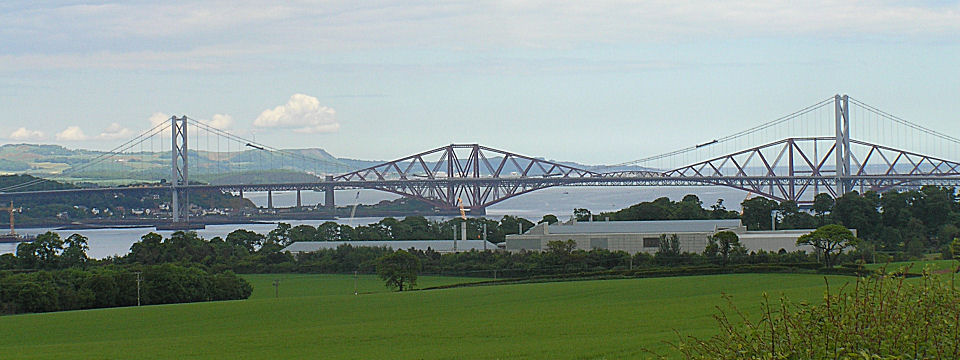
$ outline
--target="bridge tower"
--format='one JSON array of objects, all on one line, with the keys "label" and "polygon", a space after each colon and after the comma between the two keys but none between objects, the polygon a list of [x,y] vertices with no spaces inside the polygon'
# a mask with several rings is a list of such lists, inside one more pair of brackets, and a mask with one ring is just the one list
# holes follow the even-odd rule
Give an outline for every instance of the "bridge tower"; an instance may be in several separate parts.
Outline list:
[{"label": "bridge tower", "polygon": [[851,166],[850,159],[851,155],[850,142],[850,117],[848,96],[836,94],[834,98],[835,108],[836,132],[836,143],[834,153],[836,160],[836,179],[837,195],[842,195],[853,190],[852,181],[849,177],[851,176]]},{"label": "bridge tower", "polygon": [[172,195],[171,212],[172,210],[173,223],[187,223],[189,219],[189,205],[188,192],[185,186],[189,185],[188,166],[188,136],[187,132],[188,124],[186,115],[178,117],[174,116],[170,117],[172,142],[171,153],[171,161],[172,179],[171,183]]}]

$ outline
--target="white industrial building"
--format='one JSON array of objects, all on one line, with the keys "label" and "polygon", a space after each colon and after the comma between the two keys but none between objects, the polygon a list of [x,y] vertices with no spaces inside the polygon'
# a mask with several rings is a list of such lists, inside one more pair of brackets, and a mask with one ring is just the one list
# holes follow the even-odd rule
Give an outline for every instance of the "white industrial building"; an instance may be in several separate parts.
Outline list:
[{"label": "white industrial building", "polygon": [[349,245],[355,247],[385,247],[393,249],[400,249],[407,250],[411,248],[424,251],[430,249],[439,253],[461,252],[475,250],[481,251],[486,250],[498,250],[497,245],[488,241],[480,240],[405,240],[401,241],[332,241],[310,242],[297,242],[289,245],[284,250],[296,255],[300,253],[313,252],[322,249],[335,249],[342,245]]},{"label": "white industrial building", "polygon": [[546,248],[547,242],[572,240],[576,242],[576,248],[584,250],[605,249],[612,251],[623,251],[633,254],[641,252],[654,254],[658,249],[661,235],[677,235],[682,252],[700,253],[705,249],[709,237],[721,231],[732,231],[738,235],[741,243],[748,252],[762,250],[772,252],[783,250],[789,252],[800,250],[812,252],[813,248],[809,246],[797,246],[796,242],[799,237],[813,231],[815,229],[770,231],[750,231],[737,219],[720,219],[716,220],[682,220],[636,221],[571,222],[564,224],[559,223],[551,225],[544,223],[539,224],[520,235],[506,235],[506,250],[511,251],[540,251]]}]

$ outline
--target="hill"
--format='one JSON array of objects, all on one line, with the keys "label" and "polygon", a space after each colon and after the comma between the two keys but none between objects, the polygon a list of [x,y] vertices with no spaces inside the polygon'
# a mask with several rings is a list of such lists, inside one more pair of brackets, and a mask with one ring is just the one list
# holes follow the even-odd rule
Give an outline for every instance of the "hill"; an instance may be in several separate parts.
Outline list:
[{"label": "hill", "polygon": [[[106,156],[106,152],[67,148],[57,145],[7,144],[0,146],[0,173],[13,174],[27,174],[77,183],[124,184],[139,182],[157,182],[170,176],[170,152],[137,151],[125,153],[111,161],[90,166],[91,159]],[[339,158],[320,148],[290,149],[283,150],[286,155],[281,156],[255,149],[214,152],[200,150],[192,152],[189,159],[191,179],[212,184],[260,182],[306,182],[319,180],[321,174],[338,174],[379,165],[385,161]],[[559,161],[563,165],[598,171],[647,170],[636,166],[622,166],[613,168]],[[507,162],[502,170],[503,174],[518,173],[524,171],[511,162]],[[490,157],[489,161],[495,165],[501,161],[502,157]],[[481,166],[481,175],[489,175],[489,170]],[[427,162],[428,166],[433,167],[434,163]],[[408,154],[397,154],[398,158]],[[533,167],[532,172],[540,171]]]}]

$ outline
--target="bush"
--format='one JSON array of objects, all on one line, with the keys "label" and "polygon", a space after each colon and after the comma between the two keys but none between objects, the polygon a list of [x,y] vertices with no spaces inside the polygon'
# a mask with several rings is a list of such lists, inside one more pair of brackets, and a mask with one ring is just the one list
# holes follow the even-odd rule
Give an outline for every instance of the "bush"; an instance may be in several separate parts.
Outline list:
[{"label": "bush", "polygon": [[821,303],[811,305],[804,302],[797,304],[785,298],[773,303],[764,293],[760,319],[753,321],[733,305],[728,297],[728,307],[716,317],[722,334],[706,339],[686,338],[673,345],[687,359],[709,359],[728,358],[751,359],[886,359],[891,358],[928,359],[960,359],[960,293],[938,277],[925,273],[922,278],[907,281],[902,277],[876,276],[858,279],[856,283],[831,293],[829,287]]}]

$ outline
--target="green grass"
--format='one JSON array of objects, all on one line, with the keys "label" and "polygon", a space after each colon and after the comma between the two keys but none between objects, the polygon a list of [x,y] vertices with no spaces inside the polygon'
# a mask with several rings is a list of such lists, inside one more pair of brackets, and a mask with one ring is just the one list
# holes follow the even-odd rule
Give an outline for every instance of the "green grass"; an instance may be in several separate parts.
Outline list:
[{"label": "green grass", "polygon": [[[729,294],[745,311],[756,313],[763,290],[775,297],[782,293],[794,299],[820,299],[824,288],[824,277],[815,275],[785,274],[738,274],[708,276],[544,283],[472,287],[398,293],[388,291],[371,275],[359,279],[361,295],[353,296],[353,275],[257,275],[248,277],[256,288],[251,300],[107,309],[0,317],[0,358],[136,358],[140,359],[191,358],[249,359],[254,358],[367,359],[401,358],[412,359],[531,359],[595,359],[644,358],[643,347],[664,350],[662,341],[675,339],[674,329],[688,335],[707,336],[715,333],[715,305],[723,303],[721,292]],[[421,287],[460,281],[447,278],[422,278]],[[272,280],[281,277],[280,298],[273,298]],[[852,280],[847,277],[831,277],[831,287]]]},{"label": "green grass", "polygon": [[886,272],[896,272],[909,269],[909,272],[914,273],[919,273],[926,269],[933,271],[942,271],[956,268],[958,263],[953,260],[921,260],[917,261],[897,262],[886,263],[870,264],[865,266],[870,269],[877,269],[886,268]]},{"label": "green grass", "polygon": [[[254,292],[249,299],[275,298],[278,293],[281,298],[311,296],[350,295],[354,294],[356,283],[356,290],[361,294],[369,294],[390,291],[376,275],[358,275],[355,280],[353,275],[305,274],[257,274],[242,276],[254,286]],[[426,276],[419,276],[416,288],[421,288],[444,285],[489,280],[485,278],[473,278]],[[274,287],[274,280],[280,280],[278,291]]]}]

